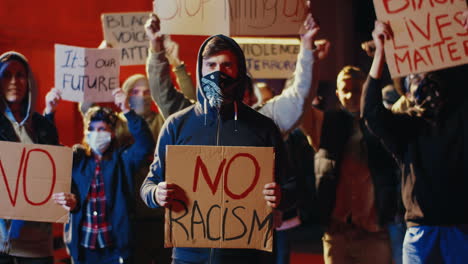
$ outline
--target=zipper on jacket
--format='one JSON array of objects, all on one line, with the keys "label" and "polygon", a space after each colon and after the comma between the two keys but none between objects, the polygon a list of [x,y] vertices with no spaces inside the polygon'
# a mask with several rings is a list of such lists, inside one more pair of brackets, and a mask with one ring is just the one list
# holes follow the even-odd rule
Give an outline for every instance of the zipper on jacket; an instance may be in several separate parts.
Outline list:
[{"label": "zipper on jacket", "polygon": [[210,250],[209,263],[207,264],[212,264],[213,253],[214,249],[212,248],[210,248]]},{"label": "zipper on jacket", "polygon": [[220,110],[218,110],[217,117],[217,126],[216,141],[216,146],[219,146],[220,144],[219,140],[220,136],[219,133],[220,135]]}]

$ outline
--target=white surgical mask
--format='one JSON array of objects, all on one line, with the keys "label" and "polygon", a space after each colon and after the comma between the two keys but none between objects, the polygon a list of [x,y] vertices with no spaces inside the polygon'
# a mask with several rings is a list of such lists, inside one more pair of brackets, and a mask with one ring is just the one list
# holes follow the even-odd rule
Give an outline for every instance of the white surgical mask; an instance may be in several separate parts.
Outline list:
[{"label": "white surgical mask", "polygon": [[130,106],[138,115],[143,116],[144,116],[151,112],[151,106],[152,100],[150,96],[130,96],[129,101]]},{"label": "white surgical mask", "polygon": [[87,134],[87,142],[88,144],[94,152],[102,156],[109,146],[111,142],[111,133],[106,131],[89,131]]}]

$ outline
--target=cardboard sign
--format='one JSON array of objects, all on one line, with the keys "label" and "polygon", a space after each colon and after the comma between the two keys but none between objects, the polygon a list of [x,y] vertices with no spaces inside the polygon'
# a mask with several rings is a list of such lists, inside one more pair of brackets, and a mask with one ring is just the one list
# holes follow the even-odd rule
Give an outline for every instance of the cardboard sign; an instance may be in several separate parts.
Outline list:
[{"label": "cardboard sign", "polygon": [[466,6],[465,0],[421,0],[417,1],[403,0],[374,0],[374,4],[378,20],[389,23],[394,33],[393,41],[386,41],[385,46],[386,58],[392,77],[404,76],[409,74],[436,70],[464,64],[468,63],[468,34],[462,24],[462,14]]},{"label": "cardboard sign", "polygon": [[233,35],[253,35],[257,36],[274,35],[297,35],[308,11],[304,0],[219,0],[154,0],[154,12],[158,15],[161,20],[161,32],[167,34],[196,35],[212,35],[216,34]]},{"label": "cardboard sign", "polygon": [[121,65],[145,65],[148,54],[149,41],[145,32],[144,25],[149,17],[150,12],[138,12],[136,13],[112,13],[102,14],[101,18],[102,22],[104,38],[108,44],[109,44],[114,48],[119,48],[121,52]]},{"label": "cardboard sign", "polygon": [[172,247],[237,248],[250,248],[268,251],[272,251],[272,237],[273,213],[271,208],[267,206],[262,193],[264,185],[274,181],[274,150],[270,147],[225,147],[203,146],[167,146],[166,167],[166,182],[175,184],[180,187],[171,209],[166,209],[165,220],[165,247]]},{"label": "cardboard sign", "polygon": [[46,145],[26,144],[0,141],[0,202],[0,218],[9,219],[16,219],[46,222],[66,222],[68,218],[68,212],[63,208],[53,202],[52,194],[62,192],[70,192],[71,188],[72,160],[72,150],[67,147],[52,146]]},{"label": "cardboard sign", "polygon": [[55,88],[61,90],[63,99],[75,102],[113,102],[114,98],[111,91],[119,87],[120,59],[120,53],[118,49],[100,49],[76,47],[57,44],[55,46]]},{"label": "cardboard sign", "polygon": [[298,53],[300,50],[300,42],[298,39],[290,38],[234,38],[245,53],[247,69],[252,76],[257,79],[261,78],[274,79],[287,79],[294,73]]}]

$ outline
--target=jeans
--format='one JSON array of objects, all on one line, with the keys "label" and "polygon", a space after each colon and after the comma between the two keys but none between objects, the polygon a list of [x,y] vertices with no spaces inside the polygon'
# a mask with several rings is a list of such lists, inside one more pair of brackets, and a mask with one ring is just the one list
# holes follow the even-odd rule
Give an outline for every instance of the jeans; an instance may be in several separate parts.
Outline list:
[{"label": "jeans", "polygon": [[402,264],[403,258],[402,259],[403,243],[404,239],[406,230],[406,224],[403,222],[399,222],[397,223],[392,223],[387,225],[391,241],[392,257],[394,261],[394,264]]},{"label": "jeans", "polygon": [[405,237],[403,247],[403,264],[431,264],[433,263],[454,264],[468,263],[468,225],[461,225],[457,226],[417,226],[408,228]]}]

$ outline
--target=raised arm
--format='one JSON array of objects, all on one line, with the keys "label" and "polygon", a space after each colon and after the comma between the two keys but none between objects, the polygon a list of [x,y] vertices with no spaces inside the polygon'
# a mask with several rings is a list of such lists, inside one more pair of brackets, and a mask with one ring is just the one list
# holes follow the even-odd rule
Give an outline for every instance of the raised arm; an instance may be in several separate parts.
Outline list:
[{"label": "raised arm", "polygon": [[192,79],[190,75],[187,71],[184,62],[180,60],[179,55],[179,46],[177,42],[172,41],[169,35],[167,35],[164,40],[164,47],[166,54],[167,59],[172,66],[174,72],[176,76],[176,80],[183,94],[189,99],[195,102],[197,100],[196,95],[196,89],[193,83]]},{"label": "raised arm", "polygon": [[129,148],[125,150],[123,157],[130,167],[132,171],[136,171],[152,152],[155,146],[155,143],[151,132],[145,120],[130,109],[127,96],[120,88],[113,91],[115,105],[120,108],[125,117],[127,121],[128,129],[134,140],[134,142]]},{"label": "raised arm", "polygon": [[176,89],[172,82],[170,75],[170,66],[165,54],[163,43],[163,36],[159,32],[160,27],[159,24],[159,20],[156,15],[152,14],[150,18],[145,25],[145,30],[150,42],[150,50],[146,65],[146,69],[149,82],[149,86],[153,100],[154,100],[165,119],[170,115],[192,104],[192,102]]},{"label": "raised arm", "polygon": [[302,37],[301,42],[301,49],[298,58],[296,68],[294,75],[294,83],[283,91],[281,95],[275,97],[267,102],[259,111],[259,112],[272,119],[279,128],[282,135],[285,135],[298,126],[305,110],[311,105],[311,102],[316,93],[316,86],[314,80],[316,72],[316,62],[319,58],[324,58],[328,52],[329,43],[327,42],[319,48],[314,50],[314,40],[320,28],[315,22],[311,14],[309,14],[304,24],[307,31]]},{"label": "raised arm", "polygon": [[383,106],[382,99],[382,87],[380,79],[385,61],[384,42],[391,39],[393,35],[391,28],[386,24],[376,20],[374,30],[372,34],[376,47],[374,56],[368,79],[364,85],[361,100],[361,117],[365,120],[366,124],[375,135],[380,138],[389,151],[398,157],[402,156],[406,144],[410,138],[411,132],[414,131],[417,120],[405,114],[394,114]]}]

